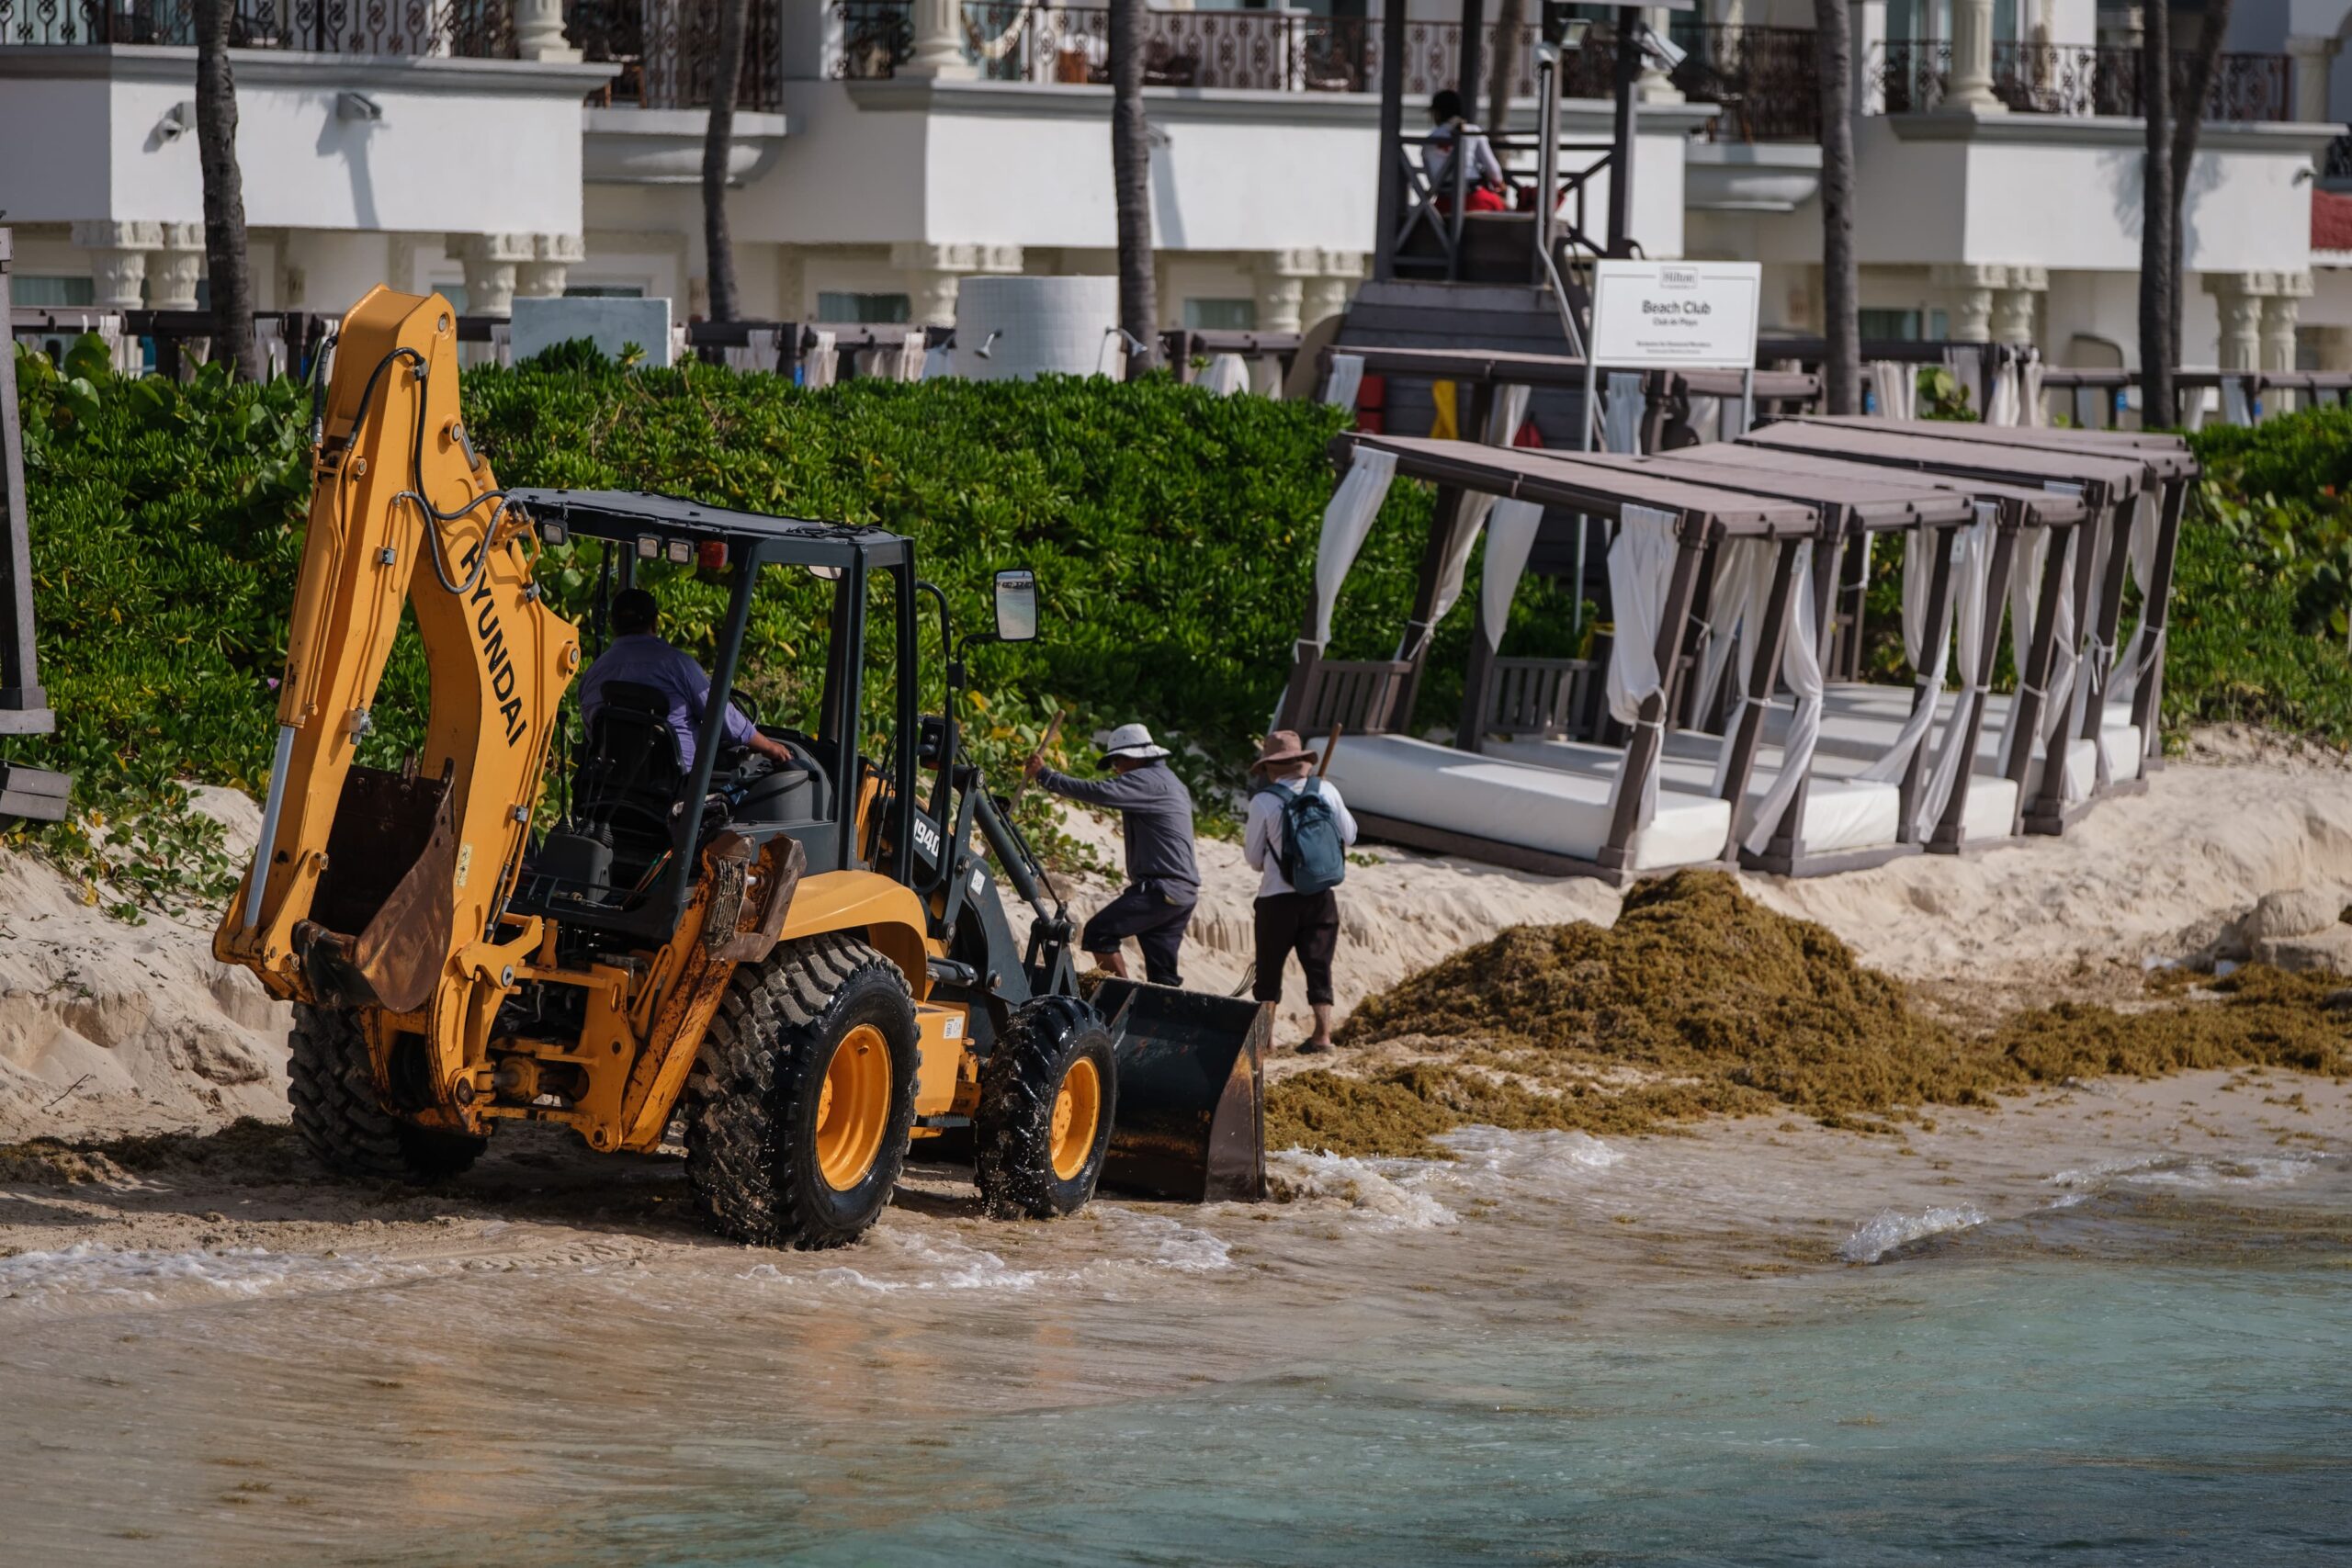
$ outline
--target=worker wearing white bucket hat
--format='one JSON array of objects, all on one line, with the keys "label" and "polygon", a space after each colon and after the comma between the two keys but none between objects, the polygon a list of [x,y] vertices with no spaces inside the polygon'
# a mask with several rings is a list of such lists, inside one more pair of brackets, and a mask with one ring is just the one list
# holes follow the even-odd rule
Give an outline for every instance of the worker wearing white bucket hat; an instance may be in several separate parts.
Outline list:
[{"label": "worker wearing white bucket hat", "polygon": [[1102,969],[1124,979],[1128,976],[1121,944],[1132,936],[1142,949],[1148,980],[1170,987],[1182,985],[1178,964],[1182,942],[1198,898],[1200,878],[1194,855],[1193,808],[1188,790],[1164,761],[1170,754],[1139,722],[1116,727],[1097,741],[1102,762],[1114,775],[1106,780],[1081,780],[1043,766],[1041,759],[1032,758],[1026,774],[1052,793],[1086,805],[1121,812],[1128,886],[1087,921],[1080,943]]}]

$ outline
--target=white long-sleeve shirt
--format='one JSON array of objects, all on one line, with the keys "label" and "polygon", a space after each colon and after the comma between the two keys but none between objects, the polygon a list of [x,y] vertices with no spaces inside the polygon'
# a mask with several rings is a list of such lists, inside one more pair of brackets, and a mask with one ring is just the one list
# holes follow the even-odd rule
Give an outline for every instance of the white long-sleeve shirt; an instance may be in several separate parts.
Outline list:
[{"label": "white long-sleeve shirt", "polygon": [[1283,800],[1277,790],[1295,795],[1310,784],[1329,802],[1343,844],[1353,845],[1358,838],[1358,827],[1336,787],[1327,779],[1291,778],[1274,781],[1272,787],[1254,794],[1249,803],[1245,829],[1245,858],[1250,867],[1262,871],[1259,898],[1295,891],[1283,874],[1281,864]]}]

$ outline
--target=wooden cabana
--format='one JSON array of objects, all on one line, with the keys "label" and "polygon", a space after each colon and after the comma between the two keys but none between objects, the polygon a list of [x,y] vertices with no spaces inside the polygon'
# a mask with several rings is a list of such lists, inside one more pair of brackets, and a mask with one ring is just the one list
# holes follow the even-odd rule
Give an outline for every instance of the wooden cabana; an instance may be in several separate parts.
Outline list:
[{"label": "wooden cabana", "polygon": [[[1674,669],[1703,567],[1711,551],[1728,539],[1759,540],[1773,552],[1778,615],[1784,623],[1797,571],[1794,557],[1821,533],[1817,508],[1577,457],[1460,442],[1358,434],[1338,437],[1331,451],[1342,475],[1318,544],[1316,602],[1309,607],[1278,722],[1312,734],[1344,725],[1348,737],[1332,754],[1330,774],[1370,834],[1392,841],[1532,870],[1623,882],[1637,874],[1725,859],[1746,798],[1679,790],[1660,778]],[[1430,638],[1409,636],[1391,660],[1337,660],[1325,656],[1340,585],[1391,482],[1401,475],[1439,488],[1413,619],[1434,626],[1481,526],[1488,529],[1489,580],[1515,585],[1542,507],[1559,507],[1603,519],[1619,532],[1610,563],[1620,626],[1608,678],[1611,703],[1629,736],[1609,777],[1479,756],[1411,735],[1414,696]],[[1771,671],[1758,669],[1746,696],[1758,705],[1769,694]],[[1750,727],[1739,777],[1746,779],[1761,728]]]},{"label": "wooden cabana", "polygon": [[2143,463],[2145,478],[2130,537],[2128,570],[2141,597],[2141,616],[2129,645],[2118,655],[2129,695],[2122,705],[2142,739],[2141,775],[2162,768],[2161,703],[2170,595],[2179,536],[2190,485],[2201,468],[2186,438],[2167,432],[2132,432],[1917,422],[1907,424],[1807,415],[1811,423],[1896,428],[1992,446],[2123,458]]},{"label": "wooden cabana", "polygon": [[[1669,780],[1716,784],[1731,800],[1746,801],[1751,774],[1761,783],[1755,818],[1736,836],[1739,863],[1775,874],[1809,876],[1867,866],[1917,851],[1955,791],[1965,793],[1968,778],[1955,753],[1948,769],[1930,770],[1937,753],[1930,742],[1950,635],[1948,615],[1963,581],[1981,599],[1988,573],[2005,583],[2011,542],[1994,512],[1962,495],[1883,470],[1839,473],[1792,466],[1778,471],[1710,462],[1720,443],[1651,457],[1603,457],[1591,462],[1813,507],[1819,525],[1804,561],[1790,552],[1775,570],[1799,570],[1786,613],[1756,616],[1754,591],[1740,584],[1761,563],[1736,561],[1736,543],[1719,542],[1702,569],[1701,600],[1670,684],[1671,709],[1681,720],[1665,741]],[[1877,751],[1856,767],[1819,747],[1825,690],[1821,658],[1835,611],[1830,593],[1841,553],[1862,540],[1889,534],[1912,541],[1933,559],[1922,616],[1938,632],[1931,682],[1923,674],[1914,706]],[[1725,705],[1735,637],[1743,671],[1761,668],[1767,678],[1737,682],[1747,695]],[[1529,760],[1567,743],[1516,740],[1497,750]],[[1971,525],[1982,523],[1967,536],[1967,570],[1953,572],[1954,543]],[[1768,705],[1777,673],[1790,692],[1787,708]],[[1778,610],[1785,585],[1776,581],[1767,603]],[[1678,779],[1676,768],[1699,768],[1698,780]],[[2013,831],[2006,814],[1996,831]]]},{"label": "wooden cabana", "polygon": [[2045,600],[2054,580],[2071,576],[2070,591],[2054,602],[2058,639],[2057,671],[2028,671],[2007,723],[2047,749],[2049,761],[2030,790],[2024,820],[2027,831],[2057,834],[2095,796],[2120,787],[2137,787],[2146,748],[2142,734],[2109,715],[2103,694],[2112,666],[2136,502],[2147,484],[2147,466],[2136,457],[2001,445],[1882,421],[1838,423],[1797,420],[1770,425],[1745,438],[1752,444],[1913,470],[1925,470],[2025,485],[2065,485],[2080,494],[2089,512],[2087,541],[2051,541],[2041,563]]}]

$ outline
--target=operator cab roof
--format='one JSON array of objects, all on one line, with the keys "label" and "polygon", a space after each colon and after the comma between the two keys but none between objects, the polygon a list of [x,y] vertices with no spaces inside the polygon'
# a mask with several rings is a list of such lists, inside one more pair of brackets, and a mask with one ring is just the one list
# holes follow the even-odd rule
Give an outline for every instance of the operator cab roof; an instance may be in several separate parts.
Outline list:
[{"label": "operator cab roof", "polygon": [[854,558],[871,565],[897,564],[910,558],[910,540],[888,530],[775,517],[726,509],[680,498],[638,491],[518,488],[505,491],[509,502],[526,511],[546,536],[574,534],[613,541],[655,540],[657,555],[673,541],[694,548],[707,543],[724,543],[728,564],[847,566]]}]

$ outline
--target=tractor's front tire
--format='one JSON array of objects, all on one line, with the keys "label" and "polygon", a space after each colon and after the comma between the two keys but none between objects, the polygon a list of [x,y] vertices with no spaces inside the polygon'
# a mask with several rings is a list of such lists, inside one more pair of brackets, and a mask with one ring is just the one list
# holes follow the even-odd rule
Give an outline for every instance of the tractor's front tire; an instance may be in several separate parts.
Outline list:
[{"label": "tractor's front tire", "polygon": [[351,1010],[297,1004],[290,1042],[289,1094],[294,1126],[309,1151],[332,1172],[347,1178],[424,1185],[453,1178],[469,1168],[487,1145],[486,1138],[422,1128],[385,1108],[379,1100],[367,1041]]},{"label": "tractor's front tire", "polygon": [[1072,997],[1046,997],[1023,1005],[983,1066],[976,1127],[976,1179],[988,1210],[1001,1218],[1051,1218],[1074,1213],[1092,1198],[1106,1155],[1116,1111],[1116,1074],[1110,1035],[1090,1006]]},{"label": "tractor's front tire", "polygon": [[687,1098],[687,1177],[696,1202],[718,1231],[743,1244],[815,1249],[842,1246],[864,1235],[888,1204],[903,1165],[913,1118],[919,1042],[911,995],[899,969],[864,941],[835,933],[780,947],[760,964],[739,967],[702,1045]]}]

